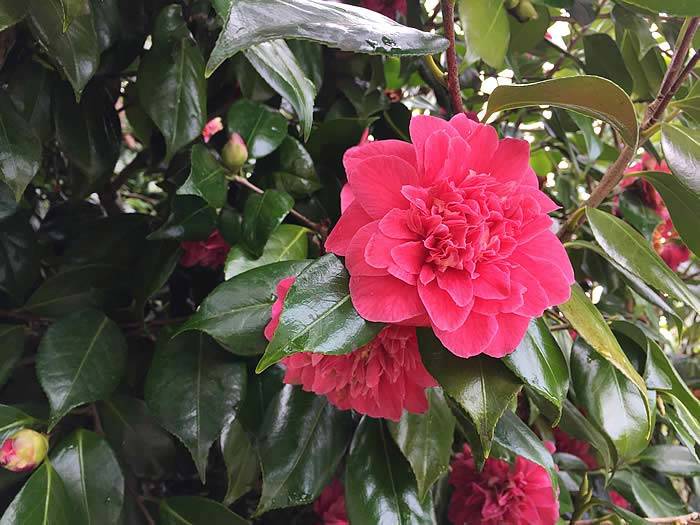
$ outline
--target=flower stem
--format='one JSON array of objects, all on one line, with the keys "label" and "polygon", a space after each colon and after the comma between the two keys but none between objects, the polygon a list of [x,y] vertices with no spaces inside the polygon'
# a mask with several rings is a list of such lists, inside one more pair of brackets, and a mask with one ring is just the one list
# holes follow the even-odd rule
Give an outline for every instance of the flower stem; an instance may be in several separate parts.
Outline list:
[{"label": "flower stem", "polygon": [[456,53],[456,47],[454,21],[454,10],[455,0],[441,0],[443,23],[444,33],[449,42],[449,45],[446,51],[448,71],[447,72],[447,84],[453,113],[456,114],[465,112],[459,82],[458,69]]}]

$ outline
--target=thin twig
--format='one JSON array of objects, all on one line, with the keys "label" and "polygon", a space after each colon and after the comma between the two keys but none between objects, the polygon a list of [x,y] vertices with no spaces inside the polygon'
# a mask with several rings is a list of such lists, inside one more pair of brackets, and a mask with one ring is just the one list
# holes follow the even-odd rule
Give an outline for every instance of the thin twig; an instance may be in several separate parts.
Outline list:
[{"label": "thin twig", "polygon": [[453,114],[464,113],[465,109],[463,105],[461,92],[459,82],[454,22],[454,0],[441,0],[444,33],[449,42],[448,50],[446,50],[447,64],[448,69],[447,74],[448,91],[449,91]]}]

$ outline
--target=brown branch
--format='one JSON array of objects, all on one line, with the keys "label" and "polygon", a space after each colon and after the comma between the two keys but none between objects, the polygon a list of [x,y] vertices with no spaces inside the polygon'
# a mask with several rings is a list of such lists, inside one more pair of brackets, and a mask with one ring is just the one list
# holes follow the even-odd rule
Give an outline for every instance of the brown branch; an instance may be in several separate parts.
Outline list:
[{"label": "brown branch", "polygon": [[[325,225],[314,222],[296,210],[291,209],[290,214],[308,227],[316,232],[324,239],[327,237],[328,229]],[[258,194],[263,194],[265,191],[250,182],[244,177],[236,175],[230,179]]]},{"label": "brown branch", "polygon": [[453,113],[456,114],[465,112],[459,82],[458,68],[456,52],[456,46],[454,22],[454,0],[441,0],[444,33],[449,42],[448,50],[446,50],[447,64],[448,69],[447,74],[448,89]]}]

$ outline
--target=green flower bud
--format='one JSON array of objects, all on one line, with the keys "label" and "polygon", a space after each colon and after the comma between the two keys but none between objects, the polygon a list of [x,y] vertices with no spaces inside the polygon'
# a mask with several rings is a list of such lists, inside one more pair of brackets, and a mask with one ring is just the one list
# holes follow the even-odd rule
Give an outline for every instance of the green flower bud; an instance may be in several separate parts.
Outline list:
[{"label": "green flower bud", "polygon": [[519,21],[523,23],[538,18],[538,14],[535,8],[532,3],[528,0],[521,0],[517,6],[513,9],[512,13]]},{"label": "green flower bud", "polygon": [[244,165],[248,158],[248,152],[247,147],[243,139],[238,133],[233,133],[222,150],[221,154],[224,165],[232,172],[238,172]]}]

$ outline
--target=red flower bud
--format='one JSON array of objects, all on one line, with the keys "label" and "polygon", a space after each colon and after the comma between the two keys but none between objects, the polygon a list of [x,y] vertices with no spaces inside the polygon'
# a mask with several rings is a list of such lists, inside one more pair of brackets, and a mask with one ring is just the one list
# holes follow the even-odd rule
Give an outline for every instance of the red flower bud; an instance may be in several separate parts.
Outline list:
[{"label": "red flower bud", "polygon": [[0,448],[0,464],[6,469],[15,472],[20,472],[32,470],[43,461],[46,456],[48,449],[48,440],[46,435],[40,433],[30,429],[24,429],[15,433],[5,440]]},{"label": "red flower bud", "polygon": [[245,143],[242,137],[237,133],[233,133],[222,151],[222,159],[226,167],[233,172],[238,172],[248,159],[248,151]]}]

